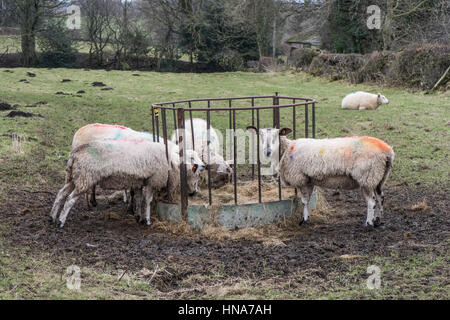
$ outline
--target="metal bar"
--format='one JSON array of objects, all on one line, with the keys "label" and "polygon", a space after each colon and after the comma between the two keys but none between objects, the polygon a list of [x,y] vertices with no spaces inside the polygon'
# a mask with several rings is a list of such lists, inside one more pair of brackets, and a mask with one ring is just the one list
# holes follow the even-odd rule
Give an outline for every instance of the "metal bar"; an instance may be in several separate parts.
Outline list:
[{"label": "metal bar", "polygon": [[155,118],[154,107],[153,105],[151,109],[152,115],[152,130],[153,142],[156,142],[155,129]]},{"label": "metal bar", "polygon": [[[274,108],[273,111],[273,126],[278,129],[280,129],[280,109],[278,108]],[[281,182],[281,178],[278,178],[278,183],[279,199],[281,202],[282,198],[282,193]],[[273,104],[274,106],[278,106],[279,104],[278,92],[276,92],[274,97],[273,100]],[[281,158],[281,144],[279,143],[279,161]]]},{"label": "metal bar", "polygon": [[[162,116],[163,136],[165,146],[166,156],[166,158],[170,169],[169,156],[168,145],[167,126],[166,115],[166,111],[164,108],[162,111]],[[170,179],[168,179],[167,190],[168,197],[168,201],[171,202],[172,201],[171,192],[170,193],[171,188],[170,183]]]},{"label": "metal bar", "polygon": [[[231,112],[232,106],[232,101],[231,99],[228,101],[229,105],[229,127],[230,131],[231,132],[232,128],[232,110]],[[233,145],[231,133],[230,134],[229,139],[229,144],[230,149],[229,151],[230,153],[227,158],[231,160],[233,151]],[[233,165],[235,165],[234,162]]]},{"label": "metal bar", "polygon": [[[208,182],[209,203],[209,205],[212,205],[212,195],[211,174],[211,158],[210,160],[211,153],[210,148],[211,138],[211,134],[210,130],[211,126],[210,120],[211,122],[210,115],[210,110],[208,110],[207,113],[207,152]],[[208,108],[210,108],[210,103],[208,100]]]},{"label": "metal bar", "polygon": [[186,184],[187,173],[186,171],[185,150],[186,144],[185,140],[184,127],[185,121],[184,117],[185,117],[183,108],[179,108],[177,111],[177,116],[179,132],[179,144],[180,166],[180,183],[181,205],[181,212],[182,216],[186,218],[187,213],[188,203]]},{"label": "metal bar", "polygon": [[234,150],[233,155],[234,171],[234,195],[235,203],[237,206],[238,201],[237,194],[237,145],[236,126],[236,112],[237,111],[233,110],[233,138]]},{"label": "metal bar", "polygon": [[[174,103],[186,103],[190,101],[193,102],[217,101],[227,101],[231,99],[232,100],[247,100],[252,98],[261,99],[266,99],[273,98],[273,95],[270,95],[266,96],[251,96],[239,97],[217,98],[207,98],[201,99],[181,100],[179,101],[161,102],[155,104],[161,106],[170,105]],[[314,101],[314,99],[302,97],[279,96],[278,96],[281,99],[291,99],[295,98],[299,100],[304,100],[302,101],[310,102]]]},{"label": "metal bar", "polygon": [[[193,119],[192,110],[189,110],[190,118],[191,129],[192,141],[192,150],[195,150],[194,134]],[[189,100],[188,106],[189,104],[189,109],[192,109],[192,105],[190,101]]]},{"label": "metal bar", "polygon": [[313,113],[312,117],[313,127],[313,139],[317,138],[316,137],[316,104],[317,103],[313,102]]},{"label": "metal bar", "polygon": [[[234,107],[231,109],[235,110],[239,110],[243,111],[247,110],[258,109],[262,110],[265,109],[273,109],[273,104],[265,106],[245,107]],[[285,104],[281,105],[278,105],[277,109],[290,108],[294,105],[293,104]],[[213,108],[214,111],[230,111],[230,110],[229,106],[228,108]],[[295,106],[300,106],[312,103],[311,101],[306,101],[308,102],[299,102],[295,104]],[[205,111],[205,108],[193,108],[190,110],[195,111]],[[162,107],[160,108],[170,109],[174,109],[171,107]],[[211,100],[209,101],[213,101],[215,100]]]},{"label": "metal bar", "polygon": [[[280,109],[278,108],[273,108],[273,127],[279,129],[280,129]],[[278,92],[276,92],[274,97],[273,98],[273,106],[278,106],[279,104]]]},{"label": "metal bar", "polygon": [[176,138],[176,141],[178,141],[178,136],[177,123],[177,119],[175,107],[175,104],[172,105],[174,106],[173,113],[174,129],[175,134]]},{"label": "metal bar", "polygon": [[[297,132],[296,127],[296,106],[293,106],[293,137],[295,141],[296,139],[296,130]],[[296,101],[295,99],[294,99],[293,100],[294,105]]]},{"label": "metal bar", "polygon": [[160,142],[159,133],[159,109],[158,107],[155,111],[156,125],[156,139],[158,143]]},{"label": "metal bar", "polygon": [[305,106],[305,138],[309,138],[309,106],[307,103]]},{"label": "metal bar", "polygon": [[[252,160],[251,158],[252,164],[252,180],[256,179],[255,178],[255,174],[254,155],[252,152]],[[255,111],[256,110],[252,109],[252,126],[255,126]],[[251,137],[251,143],[253,149],[254,147],[255,140],[253,134]],[[252,107],[254,107],[255,103],[255,99],[253,97],[251,100]]]},{"label": "metal bar", "polygon": [[[296,106],[294,106],[293,109],[293,139],[296,140],[297,133],[296,126]],[[298,188],[295,188],[295,197],[298,197]],[[296,99],[293,99],[293,103],[295,104],[296,103]]]},{"label": "metal bar", "polygon": [[260,152],[260,138],[259,134],[260,126],[260,120],[259,109],[256,110],[257,116],[257,155],[258,175],[258,195],[259,203],[263,202],[262,201],[262,197],[261,178],[261,171]]}]

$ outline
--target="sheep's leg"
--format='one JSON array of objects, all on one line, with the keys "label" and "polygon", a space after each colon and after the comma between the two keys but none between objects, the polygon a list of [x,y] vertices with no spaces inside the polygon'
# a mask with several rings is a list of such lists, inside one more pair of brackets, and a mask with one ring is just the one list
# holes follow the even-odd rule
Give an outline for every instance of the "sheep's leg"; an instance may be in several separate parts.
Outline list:
[{"label": "sheep's leg", "polygon": [[376,207],[377,199],[374,191],[363,188],[362,192],[366,200],[367,206],[367,214],[366,227],[374,227],[375,222],[375,218],[374,211]]},{"label": "sheep's leg", "polygon": [[64,225],[67,217],[70,211],[78,199],[79,199],[81,195],[82,194],[76,191],[78,190],[74,190],[68,197],[65,204],[62,212],[59,219],[59,223],[58,224],[59,228],[63,228]]},{"label": "sheep's leg", "polygon": [[58,193],[54,203],[50,214],[51,218],[51,222],[55,223],[58,212],[62,203],[72,191],[73,191],[74,187],[73,183],[70,182],[65,185]]},{"label": "sheep's leg", "polygon": [[134,200],[136,205],[136,211],[138,222],[141,223],[143,222],[142,213],[142,189],[139,189],[135,190]]},{"label": "sheep's leg", "polygon": [[129,214],[133,215],[135,214],[134,209],[134,201],[135,193],[133,188],[131,188],[130,191],[130,196],[128,200],[128,206],[127,210]]},{"label": "sheep's leg", "polygon": [[301,196],[301,200],[304,206],[303,212],[303,216],[299,224],[301,225],[308,221],[310,213],[309,212],[309,204],[314,187],[315,186],[309,185],[300,188]]},{"label": "sheep's leg", "polygon": [[123,192],[123,202],[126,204],[128,202],[128,198],[127,191],[126,188]]},{"label": "sheep's leg", "polygon": [[91,190],[91,197],[90,202],[93,207],[97,207],[96,196],[96,185],[94,185]]},{"label": "sheep's leg", "polygon": [[89,194],[87,193],[85,194],[86,208],[88,210],[92,209],[91,208],[89,197]]},{"label": "sheep's leg", "polygon": [[377,206],[375,210],[375,222],[374,220],[375,226],[377,226],[381,225],[381,220],[384,214],[384,208],[383,210],[384,204],[384,192],[379,188],[377,188],[376,193],[376,198]]},{"label": "sheep's leg", "polygon": [[150,216],[151,208],[151,203],[153,199],[153,194],[152,189],[150,186],[146,186],[144,188],[145,209],[145,219],[147,226],[150,226],[151,224]]}]

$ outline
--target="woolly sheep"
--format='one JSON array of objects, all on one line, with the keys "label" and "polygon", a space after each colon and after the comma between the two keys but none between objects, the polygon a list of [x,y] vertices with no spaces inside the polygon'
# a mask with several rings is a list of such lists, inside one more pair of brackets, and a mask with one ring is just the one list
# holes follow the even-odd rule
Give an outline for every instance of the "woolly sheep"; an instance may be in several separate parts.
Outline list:
[{"label": "woolly sheep", "polygon": [[390,104],[387,98],[379,93],[380,94],[373,94],[365,92],[356,92],[348,95],[342,100],[342,109],[357,110],[374,110],[378,109],[380,105],[385,104]]},{"label": "woolly sheep", "polygon": [[[99,140],[76,147],[70,154],[66,170],[66,178],[64,187],[59,191],[51,211],[51,220],[55,223],[61,204],[65,202],[62,212],[59,218],[59,227],[62,228],[71,209],[81,195],[90,191],[93,186],[99,184],[103,189],[120,190],[132,188],[138,191],[138,199],[143,194],[146,203],[145,212],[145,222],[150,226],[150,207],[154,191],[170,186],[169,194],[175,192],[180,186],[180,179],[179,168],[177,160],[167,159],[164,144],[142,140],[123,140]],[[187,172],[187,184],[188,192],[192,194],[196,192],[196,186],[201,168],[196,164],[189,164]],[[138,201],[138,212],[142,222],[142,215],[140,211],[140,201]]]},{"label": "woolly sheep", "polygon": [[[300,139],[293,141],[285,138],[292,130],[285,128],[280,130],[276,129],[280,136],[280,151],[282,156],[277,171],[284,186],[298,187],[301,192],[301,198],[304,208],[301,224],[309,220],[309,201],[315,185],[326,188],[350,190],[360,188],[367,203],[367,213],[366,226],[376,226],[380,225],[383,213],[384,195],[382,189],[391,171],[395,155],[393,149],[383,141],[372,137],[357,137],[326,139]],[[257,130],[253,126],[248,130]]]},{"label": "woolly sheep", "polygon": [[[136,131],[121,125],[102,124],[97,123],[93,124],[89,124],[79,129],[74,135],[72,143],[72,151],[79,146],[85,144],[98,140],[103,140],[107,139],[114,140],[121,140],[125,139],[132,140],[145,140],[150,142],[157,141],[154,137],[152,133]],[[191,164],[204,165],[197,153],[192,150],[186,150],[186,162]],[[175,162],[179,157],[179,147],[168,140],[168,150]],[[95,196],[95,186],[92,187],[90,202],[94,207],[97,206]],[[127,202],[127,195],[125,190],[124,193],[124,202]],[[86,194],[87,207],[89,207],[88,195]],[[164,142],[163,138],[159,138],[160,143]],[[132,201],[130,201],[130,207],[132,207]]]},{"label": "woolly sheep", "polygon": [[[211,172],[211,180],[213,187],[220,187],[231,181],[233,171],[229,164],[225,161],[221,154],[222,154],[221,140],[216,130],[211,125],[210,130],[210,156],[208,160],[208,148],[207,144],[208,138],[207,123],[204,119],[196,118],[192,119],[192,123],[194,130],[194,141],[192,141],[192,133],[191,120],[187,119],[185,122],[185,133],[186,149],[194,149],[198,154],[203,162],[210,166]],[[177,139],[180,133],[178,130],[172,134],[171,140],[173,143],[177,143]]]}]

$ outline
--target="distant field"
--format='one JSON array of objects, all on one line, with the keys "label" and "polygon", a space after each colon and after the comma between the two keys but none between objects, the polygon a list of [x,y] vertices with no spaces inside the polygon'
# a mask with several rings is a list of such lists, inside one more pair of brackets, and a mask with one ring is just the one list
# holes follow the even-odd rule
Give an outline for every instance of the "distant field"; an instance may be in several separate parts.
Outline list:
[{"label": "distant field", "polygon": [[[370,84],[352,85],[344,81],[332,82],[302,74],[290,72],[258,74],[248,73],[185,74],[59,69],[18,69],[9,73],[0,68],[0,101],[17,106],[16,110],[37,114],[43,117],[5,117],[11,111],[0,111],[0,249],[8,254],[0,257],[0,298],[213,298],[395,298],[448,299],[448,233],[448,200],[445,196],[450,186],[449,136],[450,126],[450,93],[427,94],[396,88],[381,88]],[[83,204],[79,205],[68,221],[68,228],[60,236],[44,221],[58,188],[63,184],[65,166],[74,132],[83,125],[96,122],[125,125],[138,130],[151,131],[150,103],[190,98],[269,95],[275,92],[285,95],[310,97],[317,100],[317,138],[362,135],[371,135],[384,140],[394,147],[396,154],[393,172],[388,182],[387,223],[394,221],[384,229],[370,233],[357,229],[363,221],[364,202],[357,193],[351,193],[351,197],[335,201],[331,193],[326,195],[336,213],[333,218],[313,222],[307,229],[294,228],[285,235],[269,233],[285,246],[281,249],[244,236],[239,240],[218,241],[202,235],[175,233],[156,227],[150,231],[136,226],[134,222],[116,222],[93,211],[84,221]],[[342,111],[339,104],[346,94],[360,90],[383,93],[391,102],[376,111]],[[80,294],[67,290],[60,277],[70,263],[80,264],[87,275],[85,288]],[[360,285],[367,276],[366,269],[369,264],[381,265],[386,281],[382,291],[369,291]],[[143,267],[154,270],[156,264],[165,267],[168,273],[162,272],[151,284],[139,274]],[[212,126],[222,130],[228,125],[227,112],[212,117]],[[126,261],[130,261],[130,282],[116,282],[116,274],[126,268]],[[250,114],[241,113],[236,120],[240,129],[249,125]],[[94,233],[83,233],[83,229],[72,229],[79,223],[88,228],[88,221],[96,221]],[[186,256],[176,248],[182,243],[189,247],[195,258]],[[102,246],[98,250],[86,249],[85,242],[98,241]],[[282,126],[291,126],[291,114],[282,112]],[[303,245],[307,256],[288,256]],[[272,120],[267,113],[263,113],[262,125],[269,126]],[[299,136],[303,131],[303,116],[299,111],[298,123]],[[110,243],[102,238],[104,234],[117,236],[118,240]],[[90,85],[95,81],[104,82],[108,91]],[[344,253],[362,256],[346,260],[338,259]],[[123,246],[114,253],[101,248]],[[203,256],[209,244],[216,250]],[[347,245],[339,248],[332,243],[341,241]],[[157,243],[163,252],[160,256],[153,244]],[[148,238],[145,249],[137,244]],[[422,209],[410,209],[424,201]],[[12,135],[19,135],[21,140],[13,142]],[[37,77],[29,78],[26,72],[34,72]],[[317,254],[322,260],[307,260]],[[259,258],[251,255],[248,251],[259,252]],[[136,246],[131,249],[126,241],[131,241]],[[115,213],[121,204],[111,208]],[[167,245],[174,253],[164,251]],[[230,254],[222,259],[220,252]],[[286,273],[277,271],[286,266]],[[352,241],[360,241],[353,248]],[[118,230],[128,230],[117,235]],[[19,81],[26,78],[29,83]],[[193,116],[205,117],[199,113]]]}]

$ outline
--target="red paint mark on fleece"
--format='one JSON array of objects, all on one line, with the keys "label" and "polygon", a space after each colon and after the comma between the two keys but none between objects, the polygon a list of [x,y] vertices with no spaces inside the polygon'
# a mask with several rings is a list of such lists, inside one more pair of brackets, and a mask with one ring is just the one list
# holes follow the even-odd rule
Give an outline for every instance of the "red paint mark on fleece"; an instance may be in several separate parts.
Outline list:
[{"label": "red paint mark on fleece", "polygon": [[367,145],[373,147],[371,148],[376,148],[384,152],[392,152],[392,147],[391,147],[383,141],[379,139],[371,137],[362,137],[361,140],[363,143]]},{"label": "red paint mark on fleece", "polygon": [[97,127],[106,128],[115,128],[123,130],[127,129],[127,127],[122,126],[118,125],[114,125],[100,124],[96,124],[93,126]]},{"label": "red paint mark on fleece", "polygon": [[113,141],[118,142],[122,142],[133,143],[138,144],[146,142],[145,140],[129,139],[116,139]]}]

